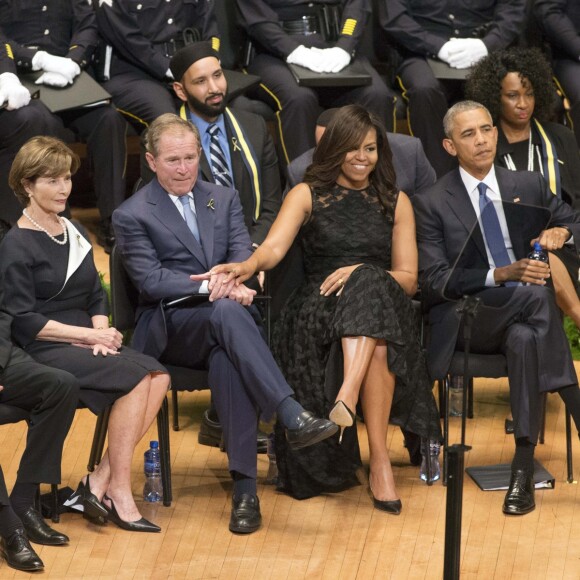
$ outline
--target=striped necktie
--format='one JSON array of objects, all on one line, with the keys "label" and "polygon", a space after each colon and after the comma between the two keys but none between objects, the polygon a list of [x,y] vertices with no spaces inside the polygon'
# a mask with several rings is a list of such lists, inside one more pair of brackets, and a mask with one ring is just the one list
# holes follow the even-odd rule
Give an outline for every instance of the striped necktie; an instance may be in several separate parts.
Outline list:
[{"label": "striped necktie", "polygon": [[201,243],[200,238],[199,230],[195,213],[191,207],[190,203],[190,199],[189,195],[183,195],[178,198],[182,205],[183,206],[184,218],[187,225],[194,236],[198,243]]},{"label": "striped necktie", "polygon": [[213,123],[208,126],[207,131],[210,136],[210,159],[212,171],[215,181],[218,184],[229,188],[233,187],[233,181],[229,171],[225,155],[218,139],[219,128],[217,124]]}]

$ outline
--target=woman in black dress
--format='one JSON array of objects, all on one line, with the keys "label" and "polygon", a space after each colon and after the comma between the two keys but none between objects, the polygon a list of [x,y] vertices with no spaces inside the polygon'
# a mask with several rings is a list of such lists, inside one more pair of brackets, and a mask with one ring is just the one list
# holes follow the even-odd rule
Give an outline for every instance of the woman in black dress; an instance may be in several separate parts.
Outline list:
[{"label": "woman in black dress", "polygon": [[355,429],[344,429],[353,425],[359,397],[369,441],[370,457],[370,485],[375,508],[397,514],[401,508],[386,445],[388,419],[429,440],[440,436],[437,412],[421,350],[411,299],[417,288],[417,252],[413,211],[407,196],[396,189],[391,154],[384,130],[376,119],[360,106],[350,105],[338,110],[322,137],[302,183],[290,190],[266,240],[246,262],[215,267],[211,273],[230,272],[229,278],[241,283],[257,271],[271,269],[281,260],[300,231],[307,280],[287,301],[274,336],[273,351],[298,400],[321,413],[325,413],[342,428],[340,436],[326,440],[315,448],[293,453],[286,445],[281,428],[276,427],[276,453],[282,489],[300,499],[328,491],[339,491],[357,483],[356,471],[360,463]]},{"label": "woman in black dress", "polygon": [[17,154],[9,176],[10,184],[25,209],[16,226],[9,231],[0,247],[0,272],[4,293],[2,309],[13,317],[12,339],[38,361],[71,372],[81,384],[80,400],[95,414],[112,405],[108,431],[109,447],[93,474],[83,478],[67,505],[81,506],[89,517],[106,517],[122,528],[134,531],[160,531],[159,527],[142,518],[133,498],[130,479],[131,463],[134,449],[153,421],[169,386],[169,377],[162,365],[152,358],[122,346],[122,334],[109,326],[107,298],[94,265],[91,246],[83,230],[57,214],[63,211],[71,191],[71,175],[78,169],[79,159],[65,144],[55,138],[37,137],[28,141]]},{"label": "woman in black dress", "polygon": [[[492,52],[474,67],[466,83],[466,97],[481,103],[488,108],[498,130],[498,141],[495,163],[513,171],[534,171],[542,174],[552,192],[576,209],[580,209],[580,154],[574,134],[568,127],[550,121],[554,114],[554,96],[553,73],[549,63],[539,49],[514,47],[503,51]],[[558,305],[580,328],[580,309],[578,273],[580,261],[572,243],[550,253],[550,268]]]}]

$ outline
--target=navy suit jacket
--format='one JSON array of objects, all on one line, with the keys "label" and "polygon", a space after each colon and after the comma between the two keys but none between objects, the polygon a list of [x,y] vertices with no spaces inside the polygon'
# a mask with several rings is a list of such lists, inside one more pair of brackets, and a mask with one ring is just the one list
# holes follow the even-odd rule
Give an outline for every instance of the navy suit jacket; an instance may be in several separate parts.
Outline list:
[{"label": "navy suit jacket", "polygon": [[[455,347],[460,321],[454,300],[484,290],[489,266],[483,235],[477,222],[477,217],[457,168],[444,176],[432,187],[412,199],[416,217],[419,255],[419,275],[422,299],[429,310],[431,338],[428,354],[428,366],[433,379],[441,378],[446,374]],[[505,215],[516,259],[523,259],[530,251],[530,242],[543,228],[564,225],[571,229],[576,245],[580,239],[580,214],[550,192],[541,174],[529,172],[514,172],[495,166],[496,176],[504,206]]]},{"label": "navy suit jacket", "polygon": [[128,274],[139,291],[139,305],[133,343],[136,349],[156,357],[163,353],[166,336],[161,301],[198,293],[202,283],[189,280],[189,275],[205,273],[216,264],[243,261],[252,254],[251,243],[238,194],[234,190],[198,180],[193,189],[201,244],[197,242],[173,201],[155,178],[115,210],[112,218],[118,247],[121,251]]},{"label": "navy suit jacket", "polygon": [[[388,140],[393,156],[393,165],[396,173],[398,189],[405,192],[410,197],[424,189],[433,185],[436,180],[436,175],[425,154],[420,140],[411,136],[392,133],[387,133]],[[293,160],[287,167],[288,178],[287,191],[302,181],[307,168],[312,162],[314,149],[311,149]]]}]

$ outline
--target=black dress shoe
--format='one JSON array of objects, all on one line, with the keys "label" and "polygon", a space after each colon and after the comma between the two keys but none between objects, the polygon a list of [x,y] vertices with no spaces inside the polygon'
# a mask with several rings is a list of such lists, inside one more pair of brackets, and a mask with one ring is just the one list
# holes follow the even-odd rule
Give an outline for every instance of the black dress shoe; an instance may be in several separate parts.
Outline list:
[{"label": "black dress shoe", "polygon": [[373,504],[376,509],[387,512],[394,515],[400,515],[402,508],[402,503],[400,499],[394,500],[380,500],[376,499],[373,494]]},{"label": "black dress shoe", "polygon": [[535,510],[533,473],[526,470],[517,469],[512,471],[508,491],[505,497],[503,507],[503,513],[510,515],[523,515]]},{"label": "black dress shoe", "polygon": [[31,546],[26,536],[24,529],[17,529],[9,538],[0,537],[0,552],[9,566],[21,571],[32,571],[41,570],[45,567],[42,561]]},{"label": "black dress shoe", "polygon": [[[198,444],[215,447],[219,447],[222,451],[226,451],[223,440],[223,431],[220,423],[212,420],[209,416],[209,412],[207,409],[203,415],[198,436]],[[264,432],[258,429],[257,436],[257,453],[267,453],[267,449],[268,435]]]},{"label": "black dress shoe", "polygon": [[234,533],[238,533],[242,534],[251,533],[259,529],[262,520],[260,510],[259,500],[256,495],[248,494],[241,494],[238,499],[232,498],[232,508],[229,526],[229,530]]},{"label": "black dress shoe", "polygon": [[315,417],[310,411],[303,411],[298,418],[298,427],[295,429],[286,429],[286,436],[289,446],[292,450],[298,450],[317,443],[335,434],[338,430],[338,426],[330,420]]},{"label": "black dress shoe", "polygon": [[20,517],[27,536],[30,541],[38,544],[47,545],[63,545],[69,542],[68,536],[57,531],[48,526],[40,513],[35,508],[31,507]]},{"label": "black dress shoe", "polygon": [[108,513],[106,509],[94,494],[91,492],[90,485],[89,475],[87,475],[87,480],[86,484],[80,481],[77,490],[71,495],[69,499],[63,502],[63,505],[75,510],[83,512],[88,518],[88,519],[95,520],[106,517]]},{"label": "black dress shoe", "polygon": [[504,426],[504,430],[506,434],[513,434],[514,432],[514,423],[513,419],[505,419]]},{"label": "black dress shoe", "polygon": [[141,532],[152,532],[156,533],[161,531],[160,527],[150,522],[146,519],[142,517],[140,520],[129,522],[122,520],[119,515],[111,498],[106,495],[105,494],[104,499],[110,502],[111,506],[109,509],[107,506],[108,516],[108,520],[112,522],[122,529],[130,531]]}]

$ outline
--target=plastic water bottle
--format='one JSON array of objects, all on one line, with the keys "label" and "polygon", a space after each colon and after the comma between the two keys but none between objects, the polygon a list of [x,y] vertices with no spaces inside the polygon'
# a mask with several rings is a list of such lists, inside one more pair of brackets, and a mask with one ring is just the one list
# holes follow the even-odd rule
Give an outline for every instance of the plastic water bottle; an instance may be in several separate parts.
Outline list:
[{"label": "plastic water bottle", "polygon": [[162,500],[163,494],[163,490],[161,476],[160,460],[159,445],[157,441],[151,441],[149,449],[144,454],[144,466],[145,482],[143,492],[144,501],[151,502],[158,502]]},{"label": "plastic water bottle", "polygon": [[[441,475],[439,459],[440,443],[437,441],[428,441],[422,438],[421,445],[422,461],[420,469],[420,480],[432,482],[439,480]],[[431,461],[431,471],[430,478],[428,478],[428,472],[427,459],[429,453]]]},{"label": "plastic water bottle", "polygon": [[539,242],[534,242],[533,250],[527,257],[532,260],[542,261],[540,262],[548,263],[548,256],[541,246]]},{"label": "plastic water bottle", "polygon": [[449,399],[449,416],[458,417],[462,417],[463,407],[463,376],[459,375],[453,375],[450,380]]}]

